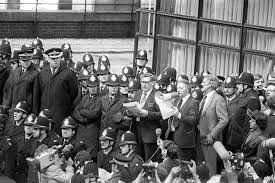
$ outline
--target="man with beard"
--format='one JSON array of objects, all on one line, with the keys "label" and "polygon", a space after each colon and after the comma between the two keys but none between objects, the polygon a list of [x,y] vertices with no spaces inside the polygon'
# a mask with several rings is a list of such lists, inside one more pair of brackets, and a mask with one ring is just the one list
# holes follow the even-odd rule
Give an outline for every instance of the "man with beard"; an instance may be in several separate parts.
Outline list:
[{"label": "man with beard", "polygon": [[39,74],[39,80],[40,90],[42,94],[41,99],[41,109],[48,109],[52,111],[53,115],[53,121],[56,123],[53,129],[56,133],[60,134],[60,127],[64,119],[72,113],[74,108],[73,103],[78,94],[77,79],[75,74],[72,70],[65,66],[60,64],[62,57],[62,50],[59,48],[51,48],[45,52],[44,56],[48,59],[50,64],[43,68]]}]

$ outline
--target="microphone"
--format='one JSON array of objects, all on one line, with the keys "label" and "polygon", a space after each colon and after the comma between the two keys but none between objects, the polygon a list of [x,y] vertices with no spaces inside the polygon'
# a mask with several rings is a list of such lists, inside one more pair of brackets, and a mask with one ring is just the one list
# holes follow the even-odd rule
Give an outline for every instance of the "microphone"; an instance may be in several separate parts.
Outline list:
[{"label": "microphone", "polygon": [[273,149],[275,148],[275,138],[270,138],[266,140],[265,140],[263,144],[264,146],[268,148]]},{"label": "microphone", "polygon": [[231,158],[231,154],[226,150],[224,146],[220,141],[216,141],[213,145],[213,147],[222,160],[229,160]]},{"label": "microphone", "polygon": [[161,138],[160,137],[162,133],[162,132],[161,128],[157,128],[155,131],[157,138]]}]

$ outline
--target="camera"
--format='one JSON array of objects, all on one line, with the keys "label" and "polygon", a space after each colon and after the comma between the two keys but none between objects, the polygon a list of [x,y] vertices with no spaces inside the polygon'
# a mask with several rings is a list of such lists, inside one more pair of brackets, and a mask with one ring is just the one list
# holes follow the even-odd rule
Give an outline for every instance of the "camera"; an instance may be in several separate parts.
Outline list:
[{"label": "camera", "polygon": [[235,168],[239,170],[243,168],[244,166],[244,161],[245,161],[244,157],[244,153],[240,152],[236,152],[238,153],[233,154],[230,159],[230,160],[233,166],[234,164]]},{"label": "camera", "polygon": [[155,178],[155,166],[153,165],[147,164],[143,164],[142,167],[144,171],[145,175],[144,176],[147,180],[149,176],[151,179]]},{"label": "camera", "polygon": [[192,179],[193,177],[193,176],[189,169],[188,165],[192,166],[193,165],[192,163],[188,161],[180,160],[181,172],[181,177],[186,180],[188,179]]}]

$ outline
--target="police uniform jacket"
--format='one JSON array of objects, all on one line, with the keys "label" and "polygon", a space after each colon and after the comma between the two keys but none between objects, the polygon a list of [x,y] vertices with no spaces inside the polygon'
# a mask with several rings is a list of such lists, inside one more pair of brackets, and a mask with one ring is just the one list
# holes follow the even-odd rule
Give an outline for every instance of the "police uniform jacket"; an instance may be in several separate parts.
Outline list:
[{"label": "police uniform jacket", "polygon": [[58,71],[54,74],[52,74],[51,70],[49,65],[43,68],[39,74],[39,79],[41,95],[41,109],[50,109],[53,113],[53,120],[55,123],[54,128],[53,128],[55,132],[60,133],[60,127],[63,120],[70,115],[73,111],[73,102],[77,95],[77,79],[75,73],[68,68],[64,66],[60,65]]},{"label": "police uniform jacket", "polygon": [[242,136],[242,132],[241,130],[242,128],[237,118],[238,117],[237,115],[239,108],[238,110],[237,104],[238,100],[238,96],[237,96],[231,100],[232,101],[227,102],[227,106],[228,112],[229,121],[227,126],[224,131],[224,141],[226,145],[229,145],[238,149],[240,149],[242,144],[242,140],[239,140],[243,138]]},{"label": "police uniform jacket", "polygon": [[36,115],[37,115],[39,111],[40,99],[39,90],[38,73],[39,73],[37,69],[35,68],[33,63],[31,63],[31,64],[23,74],[22,71],[22,67],[17,68],[14,72],[13,75],[11,82],[11,87],[9,91],[8,98],[11,101],[8,101],[8,107],[14,108],[16,104],[20,102],[25,101],[30,105],[31,105],[31,111]]},{"label": "police uniform jacket", "polygon": [[37,139],[36,149],[37,148],[41,145],[43,144],[48,146],[49,148],[53,146],[54,145],[56,145],[52,139],[51,139],[49,135],[47,135],[42,141],[38,141]]},{"label": "police uniform jacket", "polygon": [[67,145],[71,144],[73,147],[74,148],[70,149],[72,159],[74,159],[75,155],[80,151],[82,150],[86,150],[86,147],[84,143],[82,142],[84,141],[81,141],[77,140],[76,136],[74,134],[72,137],[67,140],[66,141],[63,137],[61,141],[62,142],[61,146],[62,144],[63,148]]},{"label": "police uniform jacket", "polygon": [[[157,138],[156,137],[155,131],[157,128],[161,128],[160,121],[162,118],[161,111],[160,113],[159,107],[156,103],[155,98],[155,92],[156,91],[152,90],[147,99],[144,105],[143,109],[147,110],[148,112],[148,116],[144,118],[140,118],[140,122],[135,122],[138,123],[139,123],[138,127],[141,134],[142,141],[145,143],[155,143]],[[143,90],[138,90],[134,97],[134,101],[138,102],[139,103],[141,99]]]},{"label": "police uniform jacket", "polygon": [[14,120],[10,120],[12,121],[9,121],[5,129],[5,135],[11,138],[13,142],[18,142],[20,138],[22,138],[24,135],[24,130],[23,121],[20,125],[16,125]]},{"label": "police uniform jacket", "polygon": [[98,144],[99,132],[101,116],[101,99],[102,98],[97,95],[91,97],[90,94],[86,94],[82,99],[81,101],[75,109],[73,114],[72,117],[77,121],[78,125],[76,136],[79,141],[83,141],[87,147],[87,149],[91,154],[92,152],[92,157],[96,157],[98,150]]},{"label": "police uniform jacket", "polygon": [[4,87],[2,91],[3,93],[2,100],[3,98],[2,103],[2,105],[5,107],[10,108],[11,104],[10,105],[11,99],[8,97],[10,97],[9,94],[11,88],[11,84],[13,79],[14,73],[16,71],[12,70],[9,73],[9,75],[4,85]]},{"label": "police uniform jacket", "polygon": [[243,94],[238,97],[236,107],[237,107],[236,112],[236,119],[242,135],[242,140],[244,139],[247,134],[249,130],[249,122],[251,118],[250,117],[247,113],[249,108],[252,112],[256,110],[259,111],[261,108],[260,102],[257,91],[253,90],[255,89],[250,88],[250,89],[245,90]]},{"label": "police uniform jacket", "polygon": [[128,168],[129,167],[131,173],[130,173],[133,179],[135,179],[139,174],[142,170],[142,164],[144,163],[142,158],[137,154],[135,153],[133,153],[128,157],[130,161],[128,164]]},{"label": "police uniform jacket", "polygon": [[110,127],[117,130],[121,129],[126,131],[128,129],[129,125],[130,124],[125,124],[122,118],[125,111],[123,107],[123,102],[124,104],[127,100],[127,98],[126,98],[119,93],[117,93],[117,94],[111,101],[109,95],[106,95],[101,98],[102,109],[101,126],[100,128],[102,132],[106,128]]},{"label": "police uniform jacket", "polygon": [[105,170],[110,173],[112,172],[112,166],[110,162],[113,158],[112,154],[113,152],[114,151],[110,151],[108,154],[104,154],[103,150],[102,150],[98,152],[97,157],[97,164],[98,168],[101,168]]},{"label": "police uniform jacket", "polygon": [[104,96],[108,94],[109,93],[107,85],[106,87],[105,85],[101,91],[100,89],[100,96]]},{"label": "police uniform jacket", "polygon": [[10,72],[11,71],[6,68],[4,68],[4,69],[0,71],[0,92],[1,90],[0,95],[0,101],[2,105],[3,97],[3,92],[5,85],[6,82],[9,76]]},{"label": "police uniform jacket", "polygon": [[196,132],[198,121],[199,106],[199,102],[195,99],[193,97],[189,96],[189,97],[186,101],[182,106],[178,106],[181,98],[177,98],[174,102],[174,106],[178,107],[178,109],[181,114],[181,119],[175,118],[177,117],[172,117],[173,121],[174,122],[172,122],[175,128],[174,136],[174,140],[177,145],[181,148],[194,148],[196,143]]}]

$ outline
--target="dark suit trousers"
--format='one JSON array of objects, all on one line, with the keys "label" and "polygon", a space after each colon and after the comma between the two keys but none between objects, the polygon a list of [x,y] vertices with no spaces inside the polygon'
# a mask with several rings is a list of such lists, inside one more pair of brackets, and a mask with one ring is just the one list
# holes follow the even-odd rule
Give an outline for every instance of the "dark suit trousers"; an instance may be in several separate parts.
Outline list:
[{"label": "dark suit trousers", "polygon": [[194,160],[195,162],[196,158],[195,148],[180,148],[181,150],[181,159],[187,161]]},{"label": "dark suit trousers", "polygon": [[160,151],[160,148],[158,151],[152,158],[150,157],[156,152],[156,151],[158,147],[156,143],[144,143],[143,145],[144,149],[144,153],[145,157],[144,159],[146,163],[150,158],[153,162],[157,162],[158,160],[159,155]]}]

